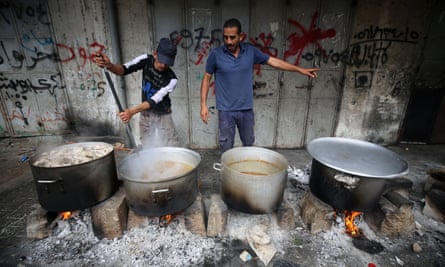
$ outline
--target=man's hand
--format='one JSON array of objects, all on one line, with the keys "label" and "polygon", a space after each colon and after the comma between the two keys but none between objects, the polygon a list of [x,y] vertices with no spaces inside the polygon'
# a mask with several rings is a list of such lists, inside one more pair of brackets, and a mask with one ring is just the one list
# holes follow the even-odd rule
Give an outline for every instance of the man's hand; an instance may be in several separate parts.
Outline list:
[{"label": "man's hand", "polygon": [[134,113],[130,110],[132,109],[128,109],[124,110],[125,111],[119,113],[119,116],[122,121],[126,123],[131,119]]},{"label": "man's hand", "polygon": [[105,54],[101,52],[97,52],[95,55],[94,61],[98,67],[105,68],[109,69],[112,65],[112,64],[110,60]]},{"label": "man's hand", "polygon": [[321,69],[317,68],[305,68],[307,69],[302,69],[302,74],[305,75],[309,76],[311,78],[316,78],[318,77],[318,73],[317,72]]},{"label": "man's hand", "polygon": [[202,121],[206,124],[207,124],[210,118],[210,116],[209,111],[207,106],[203,105],[202,107],[201,105],[201,111],[200,113]]}]

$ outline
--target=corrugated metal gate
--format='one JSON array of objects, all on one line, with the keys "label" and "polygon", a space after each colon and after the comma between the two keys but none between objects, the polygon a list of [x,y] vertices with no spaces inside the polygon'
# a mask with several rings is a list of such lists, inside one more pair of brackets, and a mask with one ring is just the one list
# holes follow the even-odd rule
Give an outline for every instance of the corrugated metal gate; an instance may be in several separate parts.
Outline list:
[{"label": "corrugated metal gate", "polygon": [[[242,22],[243,31],[247,34],[245,41],[254,44],[266,53],[304,67],[316,66],[321,68],[320,77],[310,82],[307,77],[294,73],[278,71],[267,66],[255,67],[255,83],[256,145],[268,147],[291,148],[302,147],[315,137],[333,135],[337,123],[338,109],[342,95],[344,68],[343,55],[347,48],[351,8],[350,1],[301,1],[277,0],[272,4],[265,0],[220,0],[216,1],[196,0],[169,1],[151,0],[148,6],[153,34],[153,44],[162,37],[168,36],[178,41],[178,56],[174,69],[180,79],[177,89],[172,95],[175,121],[183,144],[196,148],[217,148],[217,117],[216,110],[207,126],[200,121],[200,85],[204,72],[206,59],[211,49],[222,44],[222,24],[227,18],[236,17]],[[91,62],[91,52],[109,47],[108,38],[109,25],[105,21],[105,1],[70,3],[66,10],[74,9],[66,20],[63,14],[49,14],[46,1],[34,1],[28,0],[12,1],[0,0],[0,112],[0,136],[20,136],[64,133],[72,123],[93,121],[97,124],[87,123],[88,131],[99,127],[102,120],[108,130],[120,124],[115,115],[115,109],[99,70]],[[68,1],[52,1],[52,12],[60,12]],[[132,53],[142,53],[132,45],[123,49]],[[146,25],[141,23],[128,30],[136,32]],[[208,103],[214,107],[214,95],[211,91]],[[124,2],[116,1],[121,4],[120,8],[125,8]],[[122,58],[127,61],[132,57],[128,55]],[[76,118],[69,116],[71,109]],[[61,43],[57,43],[53,30]],[[52,26],[50,17],[56,22]],[[67,90],[65,83],[72,89]],[[95,26],[91,30],[88,25]],[[138,40],[138,44],[146,42]]]},{"label": "corrugated metal gate", "polygon": [[[200,85],[205,69],[205,62],[211,49],[222,44],[222,24],[227,18],[236,17],[241,21],[243,30],[247,35],[246,42],[252,43],[271,56],[276,56],[294,64],[306,67],[316,66],[321,68],[320,77],[312,81],[300,74],[278,71],[267,66],[255,67],[255,117],[256,145],[271,147],[290,148],[301,147],[314,138],[333,135],[341,96],[344,67],[342,63],[342,52],[346,50],[350,23],[350,1],[295,1],[277,0],[272,4],[266,0],[244,1],[227,0],[215,1],[198,0],[180,1],[171,1],[153,0],[152,5],[155,41],[167,36],[178,41],[178,56],[174,68],[179,78],[178,88],[173,95],[175,121],[182,136],[190,136],[191,147],[204,148],[214,148],[218,146],[217,137],[217,117],[216,110],[207,126],[200,121]],[[209,106],[214,106],[214,95],[211,91],[208,102]]]},{"label": "corrugated metal gate", "polygon": [[62,59],[58,57],[55,49],[73,51],[71,47],[58,47],[53,37],[49,16],[45,2],[28,0],[6,1],[1,0],[0,5],[0,107],[1,112],[0,121],[0,136],[22,136],[64,133],[68,127],[67,119],[68,109],[64,88],[64,84],[58,64]]}]

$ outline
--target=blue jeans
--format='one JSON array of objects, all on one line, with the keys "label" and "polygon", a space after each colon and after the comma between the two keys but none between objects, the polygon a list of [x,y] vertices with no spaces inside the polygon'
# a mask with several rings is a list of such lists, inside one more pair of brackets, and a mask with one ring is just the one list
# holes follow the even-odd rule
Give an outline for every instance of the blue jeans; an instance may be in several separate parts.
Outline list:
[{"label": "blue jeans", "polygon": [[233,148],[234,142],[236,128],[238,128],[239,135],[243,146],[252,146],[255,140],[254,131],[254,114],[253,110],[240,110],[238,111],[218,111],[219,125],[219,141],[221,153],[225,152],[227,150]]}]

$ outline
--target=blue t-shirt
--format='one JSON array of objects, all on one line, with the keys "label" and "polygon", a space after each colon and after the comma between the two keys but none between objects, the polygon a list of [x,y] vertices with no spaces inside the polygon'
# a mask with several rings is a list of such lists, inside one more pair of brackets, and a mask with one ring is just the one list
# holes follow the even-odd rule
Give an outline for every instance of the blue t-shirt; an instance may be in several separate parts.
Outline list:
[{"label": "blue t-shirt", "polygon": [[210,74],[214,74],[216,97],[216,109],[224,111],[246,110],[253,108],[253,87],[254,83],[253,76],[253,68],[254,64],[265,64],[270,56],[262,52],[257,48],[252,45],[240,43],[240,52],[237,58],[227,49],[225,45],[212,50],[207,60],[206,68],[206,72]]}]

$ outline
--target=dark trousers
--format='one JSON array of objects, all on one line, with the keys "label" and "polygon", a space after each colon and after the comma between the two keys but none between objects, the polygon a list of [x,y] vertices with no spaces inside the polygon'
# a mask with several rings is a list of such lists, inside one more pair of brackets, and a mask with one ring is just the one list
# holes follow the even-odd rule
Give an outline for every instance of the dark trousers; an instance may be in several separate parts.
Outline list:
[{"label": "dark trousers", "polygon": [[248,110],[230,111],[218,111],[219,125],[219,141],[221,153],[222,153],[229,149],[233,148],[235,136],[236,129],[237,127],[240,137],[243,146],[252,146],[255,140],[254,131],[254,114],[252,109]]}]

